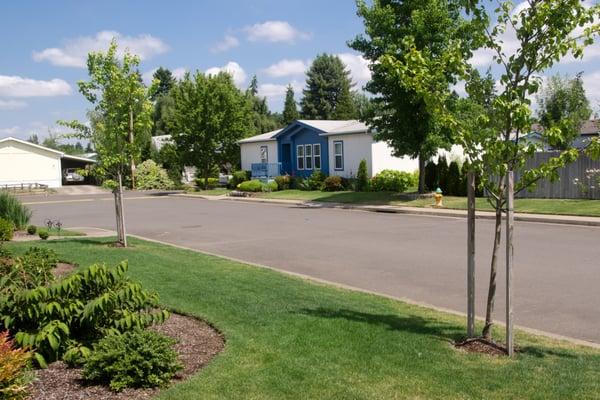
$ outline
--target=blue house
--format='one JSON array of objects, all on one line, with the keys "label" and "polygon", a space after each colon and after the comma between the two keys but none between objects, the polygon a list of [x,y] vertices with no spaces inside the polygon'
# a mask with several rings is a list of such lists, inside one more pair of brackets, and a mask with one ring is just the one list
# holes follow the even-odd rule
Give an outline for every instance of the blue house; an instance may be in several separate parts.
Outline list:
[{"label": "blue house", "polygon": [[285,174],[302,177],[307,177],[316,171],[320,171],[327,175],[337,175],[345,177],[355,177],[360,161],[366,159],[368,174],[371,176],[384,169],[392,169],[412,172],[418,168],[418,161],[407,157],[394,157],[387,143],[375,141],[369,128],[362,122],[355,120],[297,120],[285,128],[244,139],[238,142],[240,145],[242,169],[252,171],[253,177],[268,178]]}]

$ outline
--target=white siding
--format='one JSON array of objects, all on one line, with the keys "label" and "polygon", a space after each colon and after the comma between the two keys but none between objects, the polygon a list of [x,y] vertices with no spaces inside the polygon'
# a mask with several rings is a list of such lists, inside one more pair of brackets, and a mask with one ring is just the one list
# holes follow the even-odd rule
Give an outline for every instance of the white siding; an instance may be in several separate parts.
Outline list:
[{"label": "white siding", "polygon": [[61,169],[61,160],[60,155],[13,141],[0,142],[0,185],[10,184],[31,183],[37,183],[49,185],[51,187],[60,187],[62,182]]},{"label": "white siding", "polygon": [[388,145],[388,144],[382,141],[383,142],[374,142],[371,147],[372,153],[373,164],[372,171],[374,176],[381,171],[387,169],[409,172],[413,172],[418,169],[418,159],[414,159],[407,156],[401,157],[394,157],[392,154],[392,150]]},{"label": "white siding", "polygon": [[[329,175],[337,175],[348,178],[355,177],[360,163],[362,159],[366,159],[368,173],[371,177],[372,165],[372,158],[371,147],[373,140],[370,134],[361,133],[357,134],[333,135],[328,137]],[[335,170],[334,146],[335,141],[343,141],[343,170]]]},{"label": "white siding", "polygon": [[260,154],[260,147],[266,145],[268,149],[268,163],[277,163],[278,161],[277,143],[274,139],[270,141],[243,143],[240,144],[241,158],[241,168],[244,170],[251,170],[251,163],[261,163]]}]

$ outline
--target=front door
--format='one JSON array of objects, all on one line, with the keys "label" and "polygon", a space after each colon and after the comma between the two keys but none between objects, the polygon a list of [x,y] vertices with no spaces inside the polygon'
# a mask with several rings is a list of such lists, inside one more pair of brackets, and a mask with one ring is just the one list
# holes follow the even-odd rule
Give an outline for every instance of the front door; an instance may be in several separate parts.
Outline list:
[{"label": "front door", "polygon": [[282,144],[282,160],[281,158],[282,166],[282,173],[285,174],[290,174],[291,176],[292,170],[292,165],[291,144],[287,143],[289,144]]}]

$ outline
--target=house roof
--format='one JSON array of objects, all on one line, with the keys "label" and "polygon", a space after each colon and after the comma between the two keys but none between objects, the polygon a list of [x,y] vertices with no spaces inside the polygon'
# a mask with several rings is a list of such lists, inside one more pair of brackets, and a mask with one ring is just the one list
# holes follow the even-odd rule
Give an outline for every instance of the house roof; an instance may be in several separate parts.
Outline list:
[{"label": "house roof", "polygon": [[279,129],[273,131],[257,135],[247,138],[238,141],[238,143],[249,143],[258,142],[271,141],[276,140],[275,136],[281,131],[284,129]]},{"label": "house roof", "polygon": [[15,142],[37,149],[56,154],[62,158],[93,163],[95,163],[95,160],[83,157],[70,155],[66,154],[63,152],[43,146],[19,139],[11,137],[0,139],[0,143],[7,142]]},{"label": "house roof", "polygon": [[[582,123],[580,129],[580,135],[598,135],[600,132],[600,119],[595,119],[591,120],[587,120]],[[538,123],[533,123],[530,129],[534,132],[543,133],[544,129],[542,125]]]},{"label": "house roof", "polygon": [[367,125],[357,120],[297,120],[301,123],[312,127],[323,132],[321,135],[325,136],[330,135],[344,134],[363,133],[369,132],[369,129]]}]

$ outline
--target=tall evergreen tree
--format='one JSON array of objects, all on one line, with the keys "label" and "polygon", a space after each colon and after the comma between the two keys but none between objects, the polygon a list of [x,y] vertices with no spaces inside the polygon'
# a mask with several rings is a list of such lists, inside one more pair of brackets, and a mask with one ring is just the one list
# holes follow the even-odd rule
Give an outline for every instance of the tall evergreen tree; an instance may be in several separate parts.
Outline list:
[{"label": "tall evergreen tree", "polygon": [[351,89],[353,85],[350,74],[345,65],[337,55],[321,54],[316,57],[311,66],[307,72],[306,88],[303,92],[304,97],[301,102],[301,114],[303,118],[324,120],[329,119],[349,119],[356,118],[357,114],[352,100]]},{"label": "tall evergreen tree", "polygon": [[297,109],[297,105],[295,99],[295,93],[290,83],[287,87],[283,113],[283,124],[287,126],[299,118],[299,113]]},{"label": "tall evergreen tree", "polygon": [[153,73],[153,80],[158,82],[152,86],[150,90],[150,97],[152,101],[156,100],[160,97],[167,94],[174,85],[176,81],[171,71],[166,68],[160,67]]},{"label": "tall evergreen tree", "polygon": [[281,125],[278,117],[271,113],[267,104],[266,98],[258,96],[258,81],[256,75],[254,75],[248,88],[246,91],[246,95],[249,99],[252,107],[252,123],[254,128],[250,134],[255,135],[271,131],[277,129]]},{"label": "tall evergreen tree", "polygon": [[257,76],[255,75],[253,75],[249,86],[247,90],[247,93],[251,96],[257,97],[256,96],[258,95],[258,85]]}]

